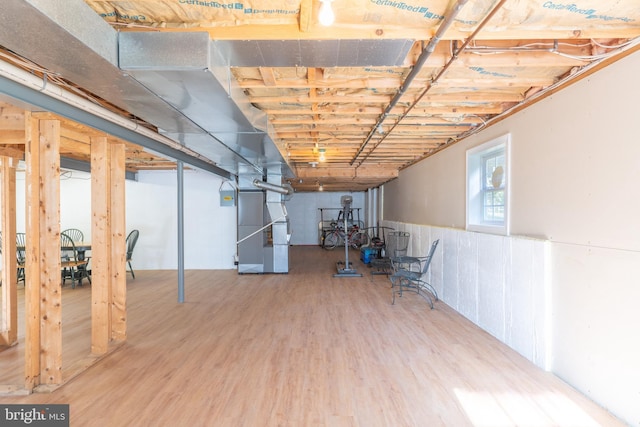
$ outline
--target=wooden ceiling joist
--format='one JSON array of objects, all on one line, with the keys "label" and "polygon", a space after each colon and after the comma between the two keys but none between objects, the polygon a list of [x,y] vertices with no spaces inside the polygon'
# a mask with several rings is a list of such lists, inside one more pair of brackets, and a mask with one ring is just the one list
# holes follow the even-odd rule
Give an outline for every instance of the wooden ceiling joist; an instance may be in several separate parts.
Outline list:
[{"label": "wooden ceiling joist", "polygon": [[[399,58],[387,65],[329,66],[317,67],[301,58],[300,66],[281,67],[268,64],[292,63],[284,58],[263,58],[264,66],[229,67],[230,82],[244,91],[243,103],[248,103],[268,116],[270,135],[286,160],[303,182],[291,180],[295,190],[317,191],[317,181],[322,180],[326,190],[366,189],[394,179],[398,171],[477,131],[521,107],[544,97],[546,91],[554,91],[591,64],[607,61],[640,33],[638,10],[627,1],[605,6],[623,19],[605,19],[609,15],[586,17],[567,9],[546,7],[535,0],[464,5],[457,18],[424,58],[424,49],[431,44],[449,4],[446,0],[430,6],[437,19],[427,19],[407,9],[396,9],[373,2],[363,2],[359,8],[347,3],[333,2],[337,22],[329,30],[317,23],[318,1],[300,0],[290,14],[247,14],[239,9],[194,8],[189,2],[134,0],[127,2],[128,12],[120,15],[104,12],[123,7],[120,2],[84,1],[119,31],[190,32],[207,31],[212,40],[276,41],[333,40],[355,40],[372,42],[395,39],[408,41]],[[61,120],[61,152],[82,159],[87,159],[94,130]],[[0,146],[20,150],[24,140],[23,118],[19,109],[0,103]],[[175,163],[127,145],[127,170],[172,169]],[[100,100],[122,116],[134,116],[131,112],[120,110],[107,100]],[[163,123],[140,123],[156,131]],[[319,162],[319,148],[325,151],[326,162]],[[145,16],[144,23],[126,16]]]}]

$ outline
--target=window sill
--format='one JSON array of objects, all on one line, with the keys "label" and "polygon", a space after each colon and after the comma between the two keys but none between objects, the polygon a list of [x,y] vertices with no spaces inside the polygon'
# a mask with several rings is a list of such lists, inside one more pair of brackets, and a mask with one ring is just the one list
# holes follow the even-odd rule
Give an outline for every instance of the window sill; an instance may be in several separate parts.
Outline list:
[{"label": "window sill", "polygon": [[509,235],[509,231],[506,225],[499,225],[477,224],[467,224],[467,231],[479,232],[483,233],[503,235]]}]

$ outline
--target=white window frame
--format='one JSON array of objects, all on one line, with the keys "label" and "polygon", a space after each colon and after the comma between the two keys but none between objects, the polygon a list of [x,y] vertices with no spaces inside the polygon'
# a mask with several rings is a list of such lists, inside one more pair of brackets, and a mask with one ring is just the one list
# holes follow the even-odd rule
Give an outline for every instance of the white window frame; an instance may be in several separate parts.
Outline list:
[{"label": "white window frame", "polygon": [[[466,155],[466,230],[496,234],[509,235],[510,229],[510,183],[511,179],[510,166],[510,156],[511,134],[506,134],[467,150]],[[483,178],[484,158],[502,150],[504,150],[504,220],[500,223],[484,221],[484,197]]]}]

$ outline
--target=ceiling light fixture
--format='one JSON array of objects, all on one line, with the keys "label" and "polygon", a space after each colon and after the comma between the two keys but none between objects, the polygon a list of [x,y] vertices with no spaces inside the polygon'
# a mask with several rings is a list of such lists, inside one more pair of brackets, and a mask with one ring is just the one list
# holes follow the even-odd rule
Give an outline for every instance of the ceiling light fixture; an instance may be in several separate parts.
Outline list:
[{"label": "ceiling light fixture", "polygon": [[326,149],[322,148],[320,149],[319,150],[319,160],[320,162],[324,162],[326,159],[325,154],[325,150]]},{"label": "ceiling light fixture", "polygon": [[319,23],[324,26],[329,26],[333,24],[335,20],[335,15],[332,9],[331,4],[332,0],[321,0],[321,4],[318,17]]},{"label": "ceiling light fixture", "polygon": [[322,192],[324,189],[323,190],[323,185],[321,184],[319,184],[318,191]]}]

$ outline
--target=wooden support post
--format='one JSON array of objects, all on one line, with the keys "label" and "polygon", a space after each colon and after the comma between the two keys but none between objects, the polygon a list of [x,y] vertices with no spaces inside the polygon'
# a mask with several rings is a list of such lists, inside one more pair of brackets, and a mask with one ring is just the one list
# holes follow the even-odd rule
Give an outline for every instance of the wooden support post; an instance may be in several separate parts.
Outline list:
[{"label": "wooden support post", "polygon": [[25,387],[31,389],[40,384],[56,385],[62,383],[62,337],[60,257],[60,122],[56,120],[39,120],[26,113],[28,125],[26,131],[26,220],[27,242],[26,248],[25,311],[26,316],[25,347]]},{"label": "wooden support post", "polygon": [[111,230],[111,263],[112,311],[111,316],[112,322],[111,335],[112,339],[122,341],[126,340],[127,327],[126,320],[126,256],[125,185],[125,175],[126,145],[121,143],[113,143],[111,147],[111,192],[110,208]]},{"label": "wooden support post", "polygon": [[[40,283],[40,267],[39,262],[40,244],[39,238],[33,239],[34,235],[38,236],[40,227],[39,206],[39,178],[40,153],[39,148],[39,120],[32,118],[30,112],[25,112],[25,214],[26,230],[38,230],[27,234],[32,238],[27,242],[25,266],[25,388],[32,391],[40,382],[40,294],[41,290]],[[31,280],[34,276],[35,280]]]},{"label": "wooden support post", "polygon": [[111,334],[111,312],[110,308],[112,300],[111,289],[111,229],[109,212],[110,208],[110,193],[111,187],[110,176],[110,150],[106,137],[91,137],[91,174],[92,246],[92,319],[91,350],[93,354],[103,354],[107,352]]},{"label": "wooden support post", "polygon": [[0,161],[1,188],[2,198],[1,203],[2,207],[1,218],[2,242],[1,246],[2,254],[2,272],[1,276],[2,284],[1,310],[0,315],[0,345],[11,346],[17,344],[17,326],[18,322],[17,305],[17,282],[16,241],[15,237],[16,231],[16,160],[10,157],[1,156]]}]

